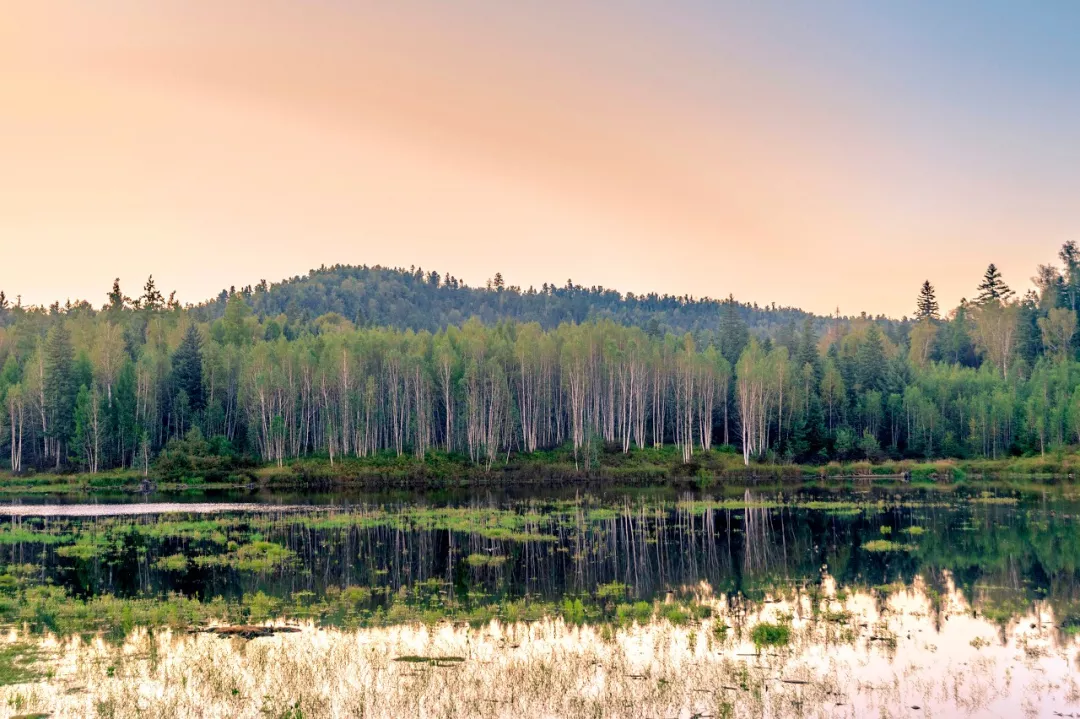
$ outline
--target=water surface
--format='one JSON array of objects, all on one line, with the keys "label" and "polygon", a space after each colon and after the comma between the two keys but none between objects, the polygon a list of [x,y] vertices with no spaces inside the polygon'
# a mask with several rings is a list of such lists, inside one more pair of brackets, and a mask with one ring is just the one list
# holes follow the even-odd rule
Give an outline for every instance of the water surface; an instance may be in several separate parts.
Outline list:
[{"label": "water surface", "polygon": [[[578,601],[588,618],[612,617],[622,605],[688,597],[706,587],[713,594],[761,601],[778,592],[817,587],[826,572],[842,587],[890,592],[919,579],[938,592],[952,581],[978,611],[1004,619],[1047,601],[1058,610],[1064,628],[1080,623],[1078,500],[1064,490],[1039,492],[958,490],[888,486],[838,489],[677,491],[632,489],[459,491],[433,495],[340,493],[293,495],[254,493],[192,496],[185,501],[122,497],[93,502],[22,499],[0,505],[0,562],[29,583],[61,588],[72,597],[161,598],[178,597],[239,602],[256,595],[284,605],[314,607],[312,615],[331,622],[384,621],[391,610],[401,618],[449,609],[462,612]],[[339,605],[343,591],[353,597],[344,610]]]}]

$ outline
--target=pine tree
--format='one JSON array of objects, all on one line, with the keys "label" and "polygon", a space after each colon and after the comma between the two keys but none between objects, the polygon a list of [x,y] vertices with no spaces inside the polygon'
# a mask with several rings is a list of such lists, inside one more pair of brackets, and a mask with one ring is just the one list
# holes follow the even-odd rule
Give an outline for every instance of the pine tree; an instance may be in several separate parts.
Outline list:
[{"label": "pine tree", "polygon": [[201,351],[202,341],[198,330],[193,322],[188,328],[181,342],[172,359],[172,377],[174,393],[185,392],[191,410],[196,411],[202,410],[205,406],[202,379],[202,356]]},{"label": "pine tree", "polygon": [[994,301],[1003,302],[1012,297],[1014,293],[1004,282],[1001,274],[995,264],[991,263],[985,272],[983,281],[978,287],[979,293],[977,297],[977,303],[981,305]]},{"label": "pine tree", "polygon": [[939,305],[936,299],[935,289],[927,279],[922,285],[917,302],[916,317],[917,320],[930,320],[939,318]]},{"label": "pine tree", "polygon": [[881,391],[885,385],[888,365],[884,350],[884,342],[881,332],[876,325],[870,325],[865,337],[859,345],[855,359],[855,375],[859,389],[863,391]]}]

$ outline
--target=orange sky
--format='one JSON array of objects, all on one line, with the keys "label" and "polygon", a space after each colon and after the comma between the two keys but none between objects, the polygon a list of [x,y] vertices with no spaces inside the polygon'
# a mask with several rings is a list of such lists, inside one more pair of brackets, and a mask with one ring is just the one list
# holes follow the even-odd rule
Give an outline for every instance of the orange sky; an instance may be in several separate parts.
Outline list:
[{"label": "orange sky", "polygon": [[133,294],[150,272],[183,301],[197,302],[228,286],[277,280],[325,263],[416,265],[458,276],[476,286],[499,270],[514,285],[573,281],[635,291],[653,290],[797,305],[818,312],[910,314],[918,285],[929,276],[947,307],[971,293],[988,261],[996,261],[1015,288],[1025,289],[1037,263],[1053,261],[1057,246],[1080,231],[1070,105],[1059,126],[971,105],[980,97],[951,96],[925,80],[926,66],[906,66],[851,34],[866,31],[820,17],[820,38],[789,15],[728,15],[692,1],[676,16],[646,3],[584,3],[406,2],[253,2],[3,0],[0,40],[0,288],[33,304],[80,297],[101,304],[114,276]]}]

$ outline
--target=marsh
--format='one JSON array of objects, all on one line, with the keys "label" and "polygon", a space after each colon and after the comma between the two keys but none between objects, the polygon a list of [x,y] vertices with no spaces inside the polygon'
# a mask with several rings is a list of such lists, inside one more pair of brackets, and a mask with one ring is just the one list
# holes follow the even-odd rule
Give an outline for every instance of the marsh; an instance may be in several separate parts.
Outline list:
[{"label": "marsh", "polygon": [[[8,715],[48,711],[63,716],[161,716],[198,710],[205,716],[605,716],[862,716],[866,710],[891,716],[1062,711],[1080,700],[1072,678],[1080,626],[1079,495],[1071,487],[852,485],[682,491],[605,486],[586,491],[515,489],[428,494],[202,495],[198,502],[84,503],[78,498],[25,498],[0,508],[0,616],[9,629],[0,671]],[[300,631],[214,634],[207,627],[286,626]]]}]

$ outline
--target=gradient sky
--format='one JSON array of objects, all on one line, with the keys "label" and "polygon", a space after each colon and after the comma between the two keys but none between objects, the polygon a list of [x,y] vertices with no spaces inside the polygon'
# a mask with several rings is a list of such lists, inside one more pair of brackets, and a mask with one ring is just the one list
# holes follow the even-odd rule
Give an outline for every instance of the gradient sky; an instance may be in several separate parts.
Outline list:
[{"label": "gradient sky", "polygon": [[1054,260],[1059,244],[1080,234],[1080,2],[721,2],[717,0],[580,2],[267,0],[0,0],[0,288],[30,304],[81,297],[101,305],[114,276],[133,295],[149,273],[186,303],[201,301],[225,287],[292,276],[324,263],[420,265],[481,285],[498,270],[513,284],[579,283],[795,305],[819,312],[910,314],[922,279],[934,281],[944,307],[972,294],[987,262],[996,262],[1015,289],[1027,289],[1037,264]]}]

